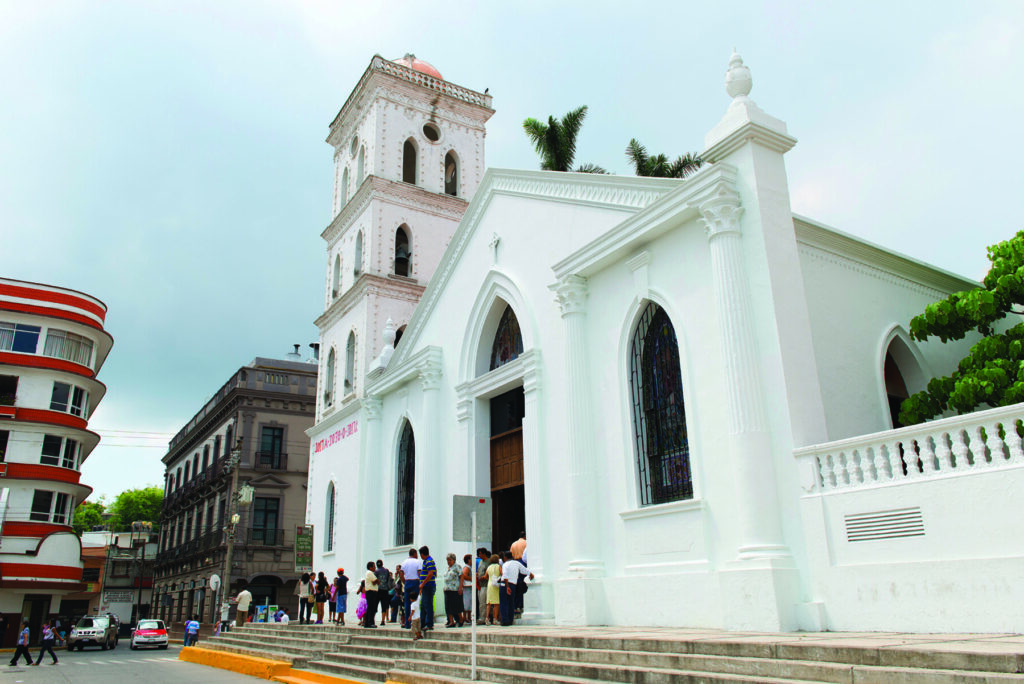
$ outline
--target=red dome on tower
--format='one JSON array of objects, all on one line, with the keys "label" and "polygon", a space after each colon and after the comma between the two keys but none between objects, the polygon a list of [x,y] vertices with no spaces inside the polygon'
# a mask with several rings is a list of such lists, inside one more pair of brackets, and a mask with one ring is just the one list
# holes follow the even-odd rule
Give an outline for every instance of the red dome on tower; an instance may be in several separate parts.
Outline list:
[{"label": "red dome on tower", "polygon": [[438,79],[444,80],[442,75],[434,66],[427,62],[419,59],[413,53],[408,53],[400,59],[390,60],[396,63],[407,67]]}]

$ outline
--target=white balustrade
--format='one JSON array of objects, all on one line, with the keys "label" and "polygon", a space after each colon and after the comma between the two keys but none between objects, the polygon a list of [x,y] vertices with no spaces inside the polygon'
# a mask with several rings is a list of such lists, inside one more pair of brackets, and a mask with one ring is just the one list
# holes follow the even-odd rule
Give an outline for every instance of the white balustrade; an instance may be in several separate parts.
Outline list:
[{"label": "white balustrade", "polygon": [[919,480],[1024,465],[1024,403],[982,411],[912,426],[798,449],[793,454],[813,476],[815,481],[808,491],[816,492],[853,489],[889,484],[907,480]]}]

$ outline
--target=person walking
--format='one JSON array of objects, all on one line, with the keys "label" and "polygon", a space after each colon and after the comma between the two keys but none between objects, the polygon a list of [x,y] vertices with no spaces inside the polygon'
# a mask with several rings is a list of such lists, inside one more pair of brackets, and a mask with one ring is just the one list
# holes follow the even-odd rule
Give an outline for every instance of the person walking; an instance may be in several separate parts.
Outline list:
[{"label": "person walking", "polygon": [[345,625],[345,614],[347,611],[347,601],[348,591],[347,587],[349,579],[344,573],[344,568],[338,568],[336,578],[334,579],[336,608],[336,624]]},{"label": "person walking", "polygon": [[17,641],[17,647],[14,656],[10,662],[10,666],[16,666],[23,653],[28,665],[32,665],[33,661],[28,649],[30,633],[28,622],[28,618],[23,618],[22,625],[23,628],[19,634]]},{"label": "person walking", "polygon": [[43,655],[48,651],[52,659],[52,665],[58,665],[58,660],[53,650],[56,638],[56,629],[52,621],[46,621],[42,628],[42,632],[41,649],[34,665],[40,665]]},{"label": "person walking", "polygon": [[252,595],[247,589],[243,587],[236,597],[237,608],[236,617],[236,624],[240,627],[246,624],[250,605],[252,599]]},{"label": "person walking", "polygon": [[321,570],[317,575],[314,594],[314,598],[316,603],[316,616],[317,614],[316,624],[323,624],[324,610],[324,605],[328,598],[328,584],[324,574]]},{"label": "person walking", "polygon": [[472,624],[472,596],[475,590],[475,584],[473,576],[473,558],[471,554],[466,554],[463,559],[464,565],[460,575],[460,593],[463,611],[462,616],[462,624]]},{"label": "person walking", "polygon": [[447,567],[445,571],[443,588],[446,617],[446,628],[462,627],[461,575],[463,569],[456,561],[456,555],[449,552],[446,556]]},{"label": "person walking", "polygon": [[390,603],[390,593],[393,583],[390,571],[384,565],[382,559],[377,559],[375,572],[378,582],[378,604],[381,614],[381,625],[386,624],[387,620],[388,610]]},{"label": "person walking", "polygon": [[375,619],[375,614],[379,597],[379,582],[375,573],[376,566],[373,561],[369,561],[366,566],[367,570],[364,580],[364,585],[367,604],[366,612],[364,616],[363,625],[364,628],[376,628]]},{"label": "person walking", "polygon": [[410,611],[411,603],[417,599],[419,592],[419,572],[423,562],[419,560],[416,549],[410,549],[409,556],[401,565],[401,581],[403,582],[404,594],[404,603],[405,611],[403,627],[407,629],[411,628],[410,615]]},{"label": "person walking", "polygon": [[436,585],[435,581],[437,574],[436,564],[430,555],[428,546],[424,545],[418,550],[422,564],[419,573],[419,591],[421,599],[422,626],[424,631],[432,631],[434,618],[434,597],[436,590]]},{"label": "person walking", "polygon": [[194,646],[198,641],[198,634],[200,627],[197,616],[194,615],[185,625],[185,633],[184,646]]},{"label": "person walking", "polygon": [[519,581],[521,576],[525,574],[525,569],[520,562],[514,559],[511,552],[503,552],[504,562],[502,569],[502,581],[503,585],[500,589],[500,614],[502,626],[511,626],[514,622],[516,610],[516,598],[519,592]]},{"label": "person walking", "polygon": [[299,597],[299,624],[306,624],[310,621],[311,605],[309,592],[310,576],[308,572],[304,572],[301,577],[297,585],[296,592]]}]

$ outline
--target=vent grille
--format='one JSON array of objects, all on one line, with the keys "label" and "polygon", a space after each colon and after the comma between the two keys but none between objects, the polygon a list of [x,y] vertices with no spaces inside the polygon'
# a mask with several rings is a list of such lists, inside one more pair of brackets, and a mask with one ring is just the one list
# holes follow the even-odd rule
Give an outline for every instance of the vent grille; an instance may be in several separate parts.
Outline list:
[{"label": "vent grille", "polygon": [[868,541],[921,536],[925,535],[922,513],[920,507],[914,507],[859,514],[845,515],[845,523],[848,542]]}]

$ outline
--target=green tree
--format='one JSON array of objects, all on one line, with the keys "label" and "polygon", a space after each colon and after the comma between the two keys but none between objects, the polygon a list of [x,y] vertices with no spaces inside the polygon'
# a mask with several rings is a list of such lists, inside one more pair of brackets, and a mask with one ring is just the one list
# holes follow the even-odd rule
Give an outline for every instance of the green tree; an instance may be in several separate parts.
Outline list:
[{"label": "green tree", "polygon": [[900,420],[906,425],[922,422],[951,410],[959,414],[971,412],[983,406],[999,407],[1024,401],[1024,323],[1019,323],[1001,332],[996,332],[997,324],[1011,314],[1024,313],[1016,307],[1024,303],[1024,230],[1008,240],[987,248],[990,267],[981,287],[955,293],[944,299],[928,305],[924,312],[911,321],[910,336],[921,342],[935,336],[944,341],[962,339],[974,330],[984,336],[970,350],[951,375],[932,379],[925,390],[911,396],[901,404]]},{"label": "green tree", "polygon": [[140,521],[148,521],[156,523],[159,519],[163,503],[163,490],[155,485],[145,488],[127,490],[119,494],[106,510],[111,514],[109,521],[110,529],[116,531],[128,530],[133,522]]},{"label": "green tree", "polygon": [[76,507],[73,516],[73,528],[78,537],[84,532],[90,531],[95,526],[104,525],[103,513],[106,507],[102,499],[95,502],[83,502]]},{"label": "green tree", "polygon": [[577,138],[588,110],[588,106],[584,105],[569,112],[559,120],[550,115],[547,123],[528,117],[523,123],[523,128],[541,158],[541,170],[607,174],[606,170],[598,165],[589,163],[572,168],[575,159]]},{"label": "green tree", "polygon": [[627,157],[633,165],[636,175],[650,177],[685,178],[700,169],[704,162],[696,153],[681,155],[671,162],[665,154],[650,155],[645,148],[636,138],[632,138],[624,151]]}]

